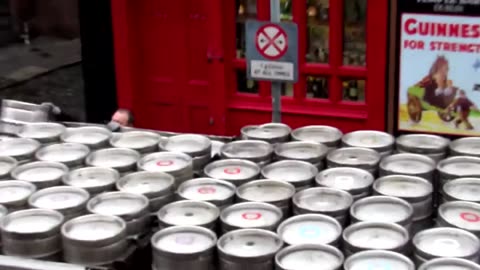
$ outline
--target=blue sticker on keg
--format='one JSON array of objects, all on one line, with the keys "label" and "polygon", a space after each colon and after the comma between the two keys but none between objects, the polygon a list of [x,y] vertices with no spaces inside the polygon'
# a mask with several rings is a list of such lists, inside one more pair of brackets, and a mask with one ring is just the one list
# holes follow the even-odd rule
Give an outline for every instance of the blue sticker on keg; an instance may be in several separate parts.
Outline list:
[{"label": "blue sticker on keg", "polygon": [[387,264],[379,263],[370,263],[367,268],[367,270],[392,270],[391,266]]},{"label": "blue sticker on keg", "polygon": [[301,227],[300,226],[299,231],[300,235],[305,238],[315,238],[320,236],[321,234],[321,229],[316,226],[309,225],[305,225]]}]

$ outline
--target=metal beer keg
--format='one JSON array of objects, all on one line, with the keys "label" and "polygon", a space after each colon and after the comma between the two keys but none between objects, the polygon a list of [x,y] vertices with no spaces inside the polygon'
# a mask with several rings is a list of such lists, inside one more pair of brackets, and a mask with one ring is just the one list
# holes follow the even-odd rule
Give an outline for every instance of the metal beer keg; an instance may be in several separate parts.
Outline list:
[{"label": "metal beer keg", "polygon": [[470,202],[458,201],[453,202],[447,202],[439,206],[438,213],[436,221],[438,227],[452,227],[462,229],[468,231],[472,233],[478,237],[480,237],[480,204]]},{"label": "metal beer keg", "polygon": [[13,158],[20,163],[24,163],[30,161],[34,158],[35,153],[41,146],[39,142],[35,140],[26,138],[13,138],[8,140],[0,141],[0,156],[8,156]]},{"label": "metal beer keg", "polygon": [[450,143],[449,147],[450,151],[450,155],[455,156],[465,156],[480,157],[480,138],[478,137],[463,137],[465,138],[460,138],[455,140]]},{"label": "metal beer keg", "polygon": [[12,170],[11,174],[14,179],[19,180],[30,182],[36,186],[38,190],[39,189],[56,186],[60,184],[62,179],[64,175],[68,173],[68,168],[64,164],[56,162],[37,161],[35,162],[27,163],[19,166]]},{"label": "metal beer keg", "polygon": [[321,125],[313,125],[309,126],[306,126],[298,128],[293,131],[291,135],[294,141],[304,141],[315,142],[320,143],[326,146],[330,149],[334,149],[338,147],[340,143],[343,133],[338,129],[334,127]]},{"label": "metal beer keg", "polygon": [[256,164],[250,161],[237,159],[227,159],[223,160],[215,161],[207,165],[204,169],[204,174],[208,177],[227,181],[235,185],[235,186],[239,186],[252,180],[257,179],[260,173],[260,167]]},{"label": "metal beer keg", "polygon": [[116,182],[116,186],[119,191],[143,195],[149,199],[149,208],[150,212],[156,212],[165,205],[172,202],[175,198],[174,191],[175,193],[174,183],[175,179],[170,174],[159,172],[149,172],[143,171],[129,174],[123,177]]},{"label": "metal beer keg", "polygon": [[67,128],[64,133],[60,136],[61,140],[65,143],[71,143],[82,144],[87,146],[91,149],[97,149],[107,147],[110,139],[112,135],[111,131],[103,127],[89,126],[83,127]]},{"label": "metal beer keg", "polygon": [[75,218],[65,223],[62,228],[63,258],[65,262],[82,265],[97,266],[110,264],[123,256],[128,248],[126,223],[120,218],[113,216],[108,216],[92,214]]},{"label": "metal beer keg", "polygon": [[416,270],[415,266],[411,260],[405,256],[401,254],[395,252],[380,250],[370,250],[366,251],[359,252],[347,258],[344,263],[344,270],[366,270],[381,269],[404,270]]},{"label": "metal beer keg", "polygon": [[74,143],[60,143],[46,146],[40,149],[36,152],[35,156],[37,160],[44,161],[59,162],[64,164],[70,168],[77,168],[84,165],[84,161],[87,156],[90,152],[89,148],[85,145]]},{"label": "metal beer keg", "polygon": [[131,149],[125,148],[106,148],[91,152],[87,157],[85,161],[88,166],[103,167],[111,168],[117,170],[121,174],[132,172],[136,170],[137,161],[140,159],[140,154],[136,151]]},{"label": "metal beer keg", "polygon": [[260,167],[270,162],[272,158],[273,150],[273,146],[267,142],[256,140],[242,140],[226,143],[221,149],[221,158],[226,159],[242,159],[251,161],[257,163]]},{"label": "metal beer keg", "polygon": [[179,201],[168,204],[161,208],[157,213],[157,217],[160,223],[160,227],[179,226],[200,226],[216,231],[216,225],[220,212],[216,206],[210,203],[201,201],[193,201],[185,200],[183,201]]},{"label": "metal beer keg", "polygon": [[49,122],[39,122],[37,123],[27,123],[22,126],[17,134],[19,137],[24,138],[34,139],[43,144],[58,142],[60,139],[60,135],[66,130],[65,126],[57,123]]},{"label": "metal beer keg", "polygon": [[58,186],[56,187],[52,187],[40,190],[32,194],[28,199],[28,203],[31,208],[36,208],[56,210],[64,216],[64,220],[66,221],[79,216],[86,214],[86,204],[90,197],[87,191],[80,188],[65,186]]},{"label": "metal beer keg", "polygon": [[480,157],[456,156],[458,157],[452,157],[445,159],[438,163],[437,168],[439,175],[439,189],[441,190],[444,184],[452,180],[457,178],[470,177],[480,177]]},{"label": "metal beer keg", "polygon": [[152,172],[163,172],[167,173],[171,175],[175,178],[175,188],[179,186],[182,183],[193,178],[193,163],[192,158],[188,155],[183,153],[171,152],[158,152],[145,155],[138,161],[137,166],[140,170]]},{"label": "metal beer keg", "polygon": [[367,171],[362,169],[346,167],[338,167],[336,168],[332,168],[321,171],[315,178],[316,184],[321,187],[334,188],[344,190],[350,193],[355,201],[362,198],[369,196],[371,193],[371,187],[374,181],[373,175]]},{"label": "metal beer keg", "polygon": [[480,266],[477,264],[473,262],[467,260],[455,258],[437,258],[424,263],[417,269],[420,270],[445,270],[449,269],[456,270],[480,270]]},{"label": "metal beer keg", "polygon": [[369,172],[374,176],[377,175],[378,167],[380,160],[380,154],[374,150],[366,148],[352,147],[344,147],[346,148],[341,148],[331,151],[327,156],[327,168],[344,167],[351,167],[365,170]]},{"label": "metal beer keg", "polygon": [[271,144],[286,142],[289,140],[291,129],[289,126],[281,123],[266,123],[268,124],[256,125],[252,125],[244,126],[241,130],[241,136],[243,140],[260,140],[265,141]]},{"label": "metal beer keg", "polygon": [[396,148],[399,153],[408,153],[419,154],[427,156],[431,158],[436,162],[438,162],[443,159],[447,156],[448,148],[450,140],[443,137],[437,135],[423,134],[409,134],[400,136],[396,140]]},{"label": "metal beer keg", "polygon": [[226,181],[216,179],[208,178],[199,178],[195,179],[189,180],[180,185],[177,191],[178,196],[182,199],[187,200],[196,200],[209,202],[213,204],[222,209],[234,203],[234,198],[236,187],[232,184]]},{"label": "metal beer keg", "polygon": [[64,220],[63,216],[58,211],[43,209],[30,209],[28,210],[22,210],[11,213],[0,219],[0,226],[2,241],[3,254],[10,256],[23,257],[38,259],[53,260],[58,260],[61,249],[61,245],[60,228]]},{"label": "metal beer keg", "polygon": [[195,269],[200,270],[210,270],[215,269],[216,261],[215,250],[217,238],[214,232],[205,228],[194,226],[176,226],[161,230],[154,235],[151,239],[153,263],[153,270],[191,270]]},{"label": "metal beer keg", "polygon": [[170,137],[165,140],[160,142],[159,146],[161,150],[184,153],[192,157],[193,167],[194,172],[201,172],[211,159],[211,151],[212,145],[210,139],[205,136],[193,134],[182,134]]},{"label": "metal beer keg", "polygon": [[6,156],[0,156],[0,179],[5,179],[10,178],[10,174],[13,169],[18,165],[18,162],[13,158]]},{"label": "metal beer keg", "polygon": [[478,203],[480,203],[480,196],[479,198],[480,190],[480,178],[459,178],[447,182],[443,187],[441,191],[442,200],[441,203],[449,201],[468,201]]},{"label": "metal beer keg", "polygon": [[268,165],[262,168],[261,174],[267,179],[282,181],[288,182],[295,186],[296,190],[300,190],[314,186],[314,181],[315,177],[318,173],[318,169],[311,164],[303,161],[291,160],[282,160]]},{"label": "metal beer keg", "polygon": [[258,229],[242,229],[229,232],[220,237],[217,243],[217,247],[219,259],[219,270],[243,270],[247,269],[264,270],[274,270],[274,259],[275,255],[282,247],[283,243],[279,237],[274,233],[269,231]]},{"label": "metal beer keg", "polygon": [[355,131],[345,134],[342,138],[342,145],[346,147],[358,147],[369,148],[374,150],[380,153],[381,157],[389,156],[393,151],[394,145],[395,140],[393,136],[385,132],[369,130],[358,130],[360,131]]},{"label": "metal beer keg", "polygon": [[315,213],[329,215],[336,219],[342,226],[346,226],[348,222],[348,211],[353,202],[353,197],[347,192],[342,190],[330,188],[311,188],[299,192],[295,194],[292,200],[293,202],[293,209],[294,215],[309,213]]},{"label": "metal beer keg", "polygon": [[383,158],[380,164],[380,176],[395,175],[408,175],[421,177],[427,180],[432,183],[434,183],[434,174],[436,165],[434,161],[429,157],[417,154],[403,153],[399,154],[396,154]]},{"label": "metal beer keg", "polygon": [[324,169],[324,160],[326,156],[329,149],[325,145],[318,143],[314,142],[302,141],[296,141],[294,142],[289,142],[285,143],[277,144],[274,150],[274,158],[277,160],[297,160],[307,162],[313,164],[319,170]]},{"label": "metal beer keg", "polygon": [[233,230],[240,229],[263,229],[271,231],[275,231],[283,217],[281,209],[273,205],[264,203],[252,202],[245,202],[232,205],[224,209],[220,214],[221,228],[222,233],[226,233]]},{"label": "metal beer keg", "polygon": [[237,201],[242,202],[261,202],[273,204],[281,209],[283,213],[283,217],[285,218],[291,215],[292,205],[291,200],[295,192],[295,187],[289,183],[281,181],[271,180],[257,180],[244,184],[237,188],[236,193]]},{"label": "metal beer keg", "polygon": [[91,197],[102,192],[113,191],[115,187],[115,184],[119,178],[119,173],[115,170],[110,168],[102,167],[86,167],[77,169],[71,171],[63,177],[62,181],[64,185],[81,188],[85,190],[90,193]]},{"label": "metal beer keg", "polygon": [[152,132],[142,131],[127,131],[129,132],[115,133],[113,135],[109,141],[110,145],[117,148],[128,148],[136,151],[141,154],[145,154],[154,152],[158,151],[158,145],[161,139],[161,136],[157,134]]},{"label": "metal beer keg", "polygon": [[277,232],[284,242],[289,245],[312,244],[329,245],[337,247],[340,245],[340,238],[342,234],[342,227],[338,221],[332,217],[320,214],[303,214],[288,218],[279,225]]},{"label": "metal beer keg", "polygon": [[336,270],[341,270],[343,265],[344,257],[342,253],[337,248],[326,245],[304,244],[300,245],[290,246],[279,251],[275,258],[276,270],[296,270],[313,269]]},{"label": "metal beer keg", "polygon": [[8,212],[12,212],[24,209],[28,207],[28,199],[36,190],[36,186],[29,182],[24,181],[10,180],[0,181],[0,204],[6,207],[10,211]]}]

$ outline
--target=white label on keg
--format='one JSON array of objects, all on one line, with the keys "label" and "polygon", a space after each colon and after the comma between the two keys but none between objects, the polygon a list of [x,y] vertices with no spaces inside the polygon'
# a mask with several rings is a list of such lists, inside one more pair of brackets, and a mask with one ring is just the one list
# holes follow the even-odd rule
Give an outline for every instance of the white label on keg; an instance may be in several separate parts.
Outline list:
[{"label": "white label on keg", "polygon": [[233,167],[235,168],[228,168],[224,169],[224,173],[233,175],[235,174],[239,174],[241,171],[241,169],[237,167]]},{"label": "white label on keg", "polygon": [[262,216],[262,214],[257,212],[246,212],[242,214],[242,218],[248,220],[257,220],[261,218]]},{"label": "white label on keg", "polygon": [[190,245],[194,243],[195,241],[195,237],[191,235],[180,235],[175,238],[175,242],[178,244],[185,245]]},{"label": "white label on keg", "polygon": [[480,220],[480,216],[474,213],[468,212],[463,212],[461,213],[460,214],[460,218],[468,222],[479,222]]},{"label": "white label on keg", "polygon": [[449,238],[440,238],[434,240],[434,245],[437,249],[441,250],[444,249],[448,250],[449,249],[455,249],[460,248],[460,244],[457,240]]},{"label": "white label on keg", "polygon": [[342,188],[343,190],[343,188],[347,189],[352,187],[354,183],[354,178],[351,176],[336,176],[335,179],[335,187]]},{"label": "white label on keg", "polygon": [[308,225],[304,225],[299,228],[299,235],[305,238],[315,238],[319,237],[322,233],[319,227],[317,226]]},{"label": "white label on keg", "polygon": [[170,166],[174,164],[174,161],[172,160],[159,160],[161,161],[157,161],[156,164],[157,166],[161,167],[165,167]]},{"label": "white label on keg", "polygon": [[216,193],[216,191],[215,187],[207,186],[203,186],[205,187],[201,187],[197,189],[198,193],[203,194],[212,194]]}]

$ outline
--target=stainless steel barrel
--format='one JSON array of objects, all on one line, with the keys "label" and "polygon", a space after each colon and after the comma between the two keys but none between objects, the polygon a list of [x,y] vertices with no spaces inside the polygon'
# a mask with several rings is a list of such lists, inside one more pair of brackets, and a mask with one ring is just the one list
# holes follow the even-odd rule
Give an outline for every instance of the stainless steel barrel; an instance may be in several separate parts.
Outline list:
[{"label": "stainless steel barrel", "polygon": [[31,122],[48,121],[51,115],[50,114],[47,107],[37,104],[19,101],[15,100],[3,99],[2,101],[1,108],[0,119],[7,122],[12,123],[24,123]]},{"label": "stainless steel barrel", "polygon": [[295,141],[293,142],[283,143],[275,145],[274,154],[274,158],[277,160],[295,160],[304,161],[312,164],[320,170],[324,168],[324,160],[326,156],[329,149],[324,145],[320,143],[304,141]]},{"label": "stainless steel barrel", "polygon": [[409,134],[400,136],[396,140],[396,148],[399,153],[408,153],[419,154],[427,156],[431,158],[436,162],[438,162],[443,159],[447,156],[448,148],[450,140],[443,137],[437,135],[423,134]]},{"label": "stainless steel barrel", "polygon": [[211,151],[212,145],[210,139],[205,136],[193,134],[183,134],[170,137],[160,142],[159,147],[161,150],[175,152],[179,152],[184,153],[192,157],[193,167],[194,172],[201,172],[211,159]]},{"label": "stainless steel barrel", "polygon": [[355,131],[345,134],[342,138],[342,145],[348,147],[358,147],[369,148],[379,152],[382,157],[389,155],[393,152],[394,144],[395,140],[393,136],[387,133],[379,131],[367,130],[358,130],[360,131]]},{"label": "stainless steel barrel", "polygon": [[268,124],[256,125],[252,125],[244,126],[241,130],[241,136],[243,140],[260,140],[265,141],[272,144],[287,142],[289,139],[291,131],[290,127],[284,124],[280,123],[266,123]]},{"label": "stainless steel barrel", "polygon": [[478,196],[480,193],[480,178],[459,178],[447,182],[442,188],[441,193],[442,198],[441,203],[449,201],[468,201],[478,203],[480,203],[480,197]]},{"label": "stainless steel barrel", "polygon": [[115,170],[110,168],[100,167],[87,167],[76,169],[71,171],[63,177],[62,181],[64,185],[76,187],[84,189],[89,192],[91,196],[93,196],[100,193],[114,190],[115,184],[119,178],[119,173]]},{"label": "stainless steel barrel", "polygon": [[24,164],[17,167],[11,172],[12,177],[17,180],[27,181],[32,183],[39,189],[55,186],[59,185],[64,175],[68,174],[68,168],[64,164],[56,162],[36,161],[38,162],[33,162]]},{"label": "stainless steel barrel", "polygon": [[343,133],[338,129],[334,127],[321,125],[312,125],[310,126],[306,126],[298,128],[292,131],[291,137],[295,141],[306,141],[315,142],[323,144],[329,148],[329,149],[333,149],[339,147],[340,141],[343,135]]},{"label": "stainless steel barrel", "polygon": [[260,167],[256,164],[250,161],[237,159],[229,159],[223,160],[215,161],[207,165],[204,169],[204,174],[208,177],[227,181],[235,185],[235,186],[239,186],[252,180],[257,179],[260,173]]},{"label": "stainless steel barrel", "polygon": [[288,182],[295,186],[296,190],[300,190],[314,186],[314,181],[315,177],[318,173],[318,169],[313,165],[309,163],[303,161],[291,160],[282,160],[268,165],[262,168],[261,174],[267,179],[282,181]]},{"label": "stainless steel barrel", "polygon": [[369,250],[365,251],[359,252],[347,258],[344,263],[344,270],[371,270],[375,269],[408,270],[416,270],[415,266],[411,260],[405,256],[401,254],[395,252],[380,250]]},{"label": "stainless steel barrel", "polygon": [[214,231],[216,231],[217,222],[220,212],[216,206],[210,203],[201,201],[191,201],[185,200],[171,203],[166,205],[159,210],[157,214],[157,217],[160,223],[160,227],[179,226],[198,226],[205,227]]},{"label": "stainless steel barrel", "polygon": [[77,187],[61,186],[53,187],[40,190],[31,195],[28,200],[28,203],[31,208],[38,208],[55,210],[63,214],[65,221],[86,214],[86,204],[90,197],[87,191]]},{"label": "stainless steel barrel", "polygon": [[241,140],[227,143],[221,148],[221,152],[220,154],[223,159],[242,159],[251,161],[261,165],[267,164],[271,161],[273,152],[273,146],[266,142],[257,140]]},{"label": "stainless steel barrel", "polygon": [[188,155],[183,153],[171,152],[158,152],[156,153],[148,154],[143,157],[138,161],[137,165],[138,169],[151,172],[163,172],[167,173],[171,175],[175,178],[175,187],[177,187],[182,183],[193,178],[193,163],[192,158]]},{"label": "stainless steel barrel", "polygon": [[13,158],[17,160],[18,162],[22,163],[30,161],[34,158],[34,154],[41,146],[39,142],[35,140],[26,138],[13,138],[8,140],[0,141],[0,156],[8,156]]},{"label": "stainless steel barrel", "polygon": [[35,155],[36,159],[43,161],[59,162],[64,164],[70,168],[78,168],[79,166],[83,166],[85,159],[90,152],[88,147],[84,145],[75,143],[60,143],[46,146],[38,150]]},{"label": "stainless steel barrel", "polygon": [[89,212],[93,214],[117,216],[121,218],[126,222],[128,235],[142,235],[148,232],[151,224],[151,219],[149,213],[148,198],[142,195],[124,192],[108,192],[97,195],[88,201],[87,208]]},{"label": "stainless steel barrel", "polygon": [[371,193],[371,187],[374,181],[373,175],[369,172],[365,170],[356,168],[346,167],[338,167],[336,168],[332,168],[321,171],[316,177],[315,179],[317,186],[323,187],[334,188],[344,190],[350,193],[353,197],[354,201],[369,196]]},{"label": "stainless steel barrel", "polygon": [[111,146],[118,148],[128,148],[136,151],[142,154],[152,153],[158,151],[158,145],[160,141],[161,137],[157,134],[152,132],[142,131],[127,131],[129,132],[115,133],[113,135],[109,141]]},{"label": "stainless steel barrel", "polygon": [[421,177],[427,180],[432,183],[434,183],[434,174],[436,165],[434,160],[426,156],[418,154],[400,153],[401,154],[396,154],[383,158],[380,164],[380,176],[395,175],[408,175]]},{"label": "stainless steel barrel", "polygon": [[6,179],[10,178],[10,174],[13,169],[18,165],[18,163],[14,158],[6,156],[0,156],[0,179]]},{"label": "stainless steel barrel", "polygon": [[116,186],[118,190],[125,192],[144,195],[149,199],[149,206],[150,212],[156,212],[165,205],[172,202],[175,198],[174,191],[175,191],[174,184],[175,179],[170,174],[159,172],[149,172],[143,171],[129,174],[123,177],[116,182]]},{"label": "stainless steel barrel", "polygon": [[140,158],[140,154],[136,151],[131,149],[125,148],[105,148],[90,153],[87,157],[85,162],[88,166],[103,167],[111,168],[116,170],[122,174],[132,172],[136,170],[137,163]]},{"label": "stainless steel barrel", "polygon": [[312,244],[331,245],[337,247],[340,245],[340,238],[342,234],[342,227],[338,221],[332,217],[320,214],[303,214],[288,218],[279,225],[277,232],[284,242],[289,245]]},{"label": "stainless steel barrel", "polygon": [[480,270],[480,266],[474,262],[462,259],[454,258],[437,258],[424,263],[417,269],[420,270],[440,270],[444,269],[444,270],[448,269],[461,270]]},{"label": "stainless steel barrel", "polygon": [[452,227],[462,229],[470,232],[474,234],[480,238],[480,204],[470,202],[458,201],[453,202],[447,202],[439,206],[438,213],[436,221],[438,227]]},{"label": "stainless steel barrel", "polygon": [[346,226],[348,222],[348,210],[353,202],[353,197],[347,192],[342,190],[330,188],[311,188],[299,192],[295,194],[292,200],[293,202],[293,211],[295,215],[310,213],[315,213],[328,215],[337,219],[342,226]]},{"label": "stainless steel barrel", "polygon": [[222,210],[221,215],[220,213],[221,229],[222,233],[226,233],[233,230],[240,229],[263,229],[271,231],[275,231],[283,217],[281,209],[271,204],[254,202],[245,202],[232,205]]},{"label": "stainless steel barrel", "polygon": [[478,254],[480,247],[480,240],[473,234],[463,230],[454,228],[434,228],[422,231],[418,233],[413,237],[412,241],[414,248],[414,260],[417,265],[421,265],[427,261],[435,258],[444,257],[463,258],[471,261],[478,262]]},{"label": "stainless steel barrel", "polygon": [[463,137],[465,138],[460,138],[455,140],[450,143],[449,147],[450,151],[450,155],[455,156],[467,156],[480,157],[480,138],[478,137]]},{"label": "stainless steel barrel", "polygon": [[243,270],[247,269],[256,270],[274,270],[274,259],[275,255],[282,247],[283,243],[279,237],[274,233],[269,231],[257,229],[243,229],[229,232],[220,237],[217,243],[217,247],[219,259],[219,270]]},{"label": "stainless steel barrel", "polygon": [[2,239],[2,246],[3,254],[11,256],[25,257],[38,259],[55,260],[60,259],[59,253],[61,252],[61,243],[60,228],[64,220],[63,216],[58,211],[43,209],[30,209],[28,210],[22,210],[11,213],[0,219],[0,227]]},{"label": "stainless steel barrel", "polygon": [[62,228],[63,258],[65,262],[82,265],[97,266],[110,264],[125,255],[128,246],[126,224],[122,219],[114,216],[106,216],[93,214],[75,218],[65,223]]},{"label": "stainless steel barrel", "polygon": [[187,200],[193,200],[206,201],[212,203],[221,209],[222,209],[234,203],[234,198],[236,187],[232,184],[226,181],[210,178],[199,178],[195,179],[189,180],[180,185],[177,191],[178,196],[182,199]]},{"label": "stainless steel barrel", "polygon": [[452,180],[457,178],[468,177],[480,177],[480,157],[456,156],[458,157],[452,157],[445,159],[438,163],[437,168],[439,175],[439,189],[441,190],[444,184]]},{"label": "stainless steel barrel", "polygon": [[66,128],[62,125],[57,123],[49,122],[39,122],[37,123],[28,123],[23,125],[20,129],[17,135],[22,138],[27,138],[34,139],[43,144],[58,142],[60,139],[60,135],[64,132]]},{"label": "stainless steel barrel", "polygon": [[362,221],[379,222],[389,222],[398,224],[409,230],[412,224],[413,218],[413,207],[406,201],[399,198],[388,196],[371,196],[371,197],[360,199],[351,206],[350,213],[351,222],[354,223]]},{"label": "stainless steel barrel", "polygon": [[289,246],[279,251],[275,257],[276,270],[290,270],[313,269],[336,270],[341,270],[343,265],[344,257],[342,253],[337,248],[326,245],[304,244],[303,245]]},{"label": "stainless steel barrel", "polygon": [[11,212],[27,208],[28,206],[28,199],[36,190],[36,186],[29,182],[23,181],[9,180],[0,181],[0,204],[4,206]]},{"label": "stainless steel barrel", "polygon": [[283,213],[283,217],[285,218],[291,215],[292,205],[291,200],[295,192],[295,187],[289,183],[280,181],[272,180],[257,180],[244,184],[237,188],[236,193],[237,201],[242,202],[261,202],[273,204],[281,209]]},{"label": "stainless steel barrel", "polygon": [[380,160],[380,154],[374,150],[366,148],[354,147],[345,147],[330,152],[327,156],[327,168],[344,167],[351,167],[365,170],[369,172],[374,176],[377,175],[378,167]]},{"label": "stainless steel barrel", "polygon": [[215,233],[208,229],[195,226],[176,226],[161,230],[154,235],[151,239],[153,263],[153,270],[190,270],[194,269],[203,270],[208,270],[215,269],[216,263],[215,250],[217,239]]},{"label": "stainless steel barrel", "polygon": [[103,127],[91,126],[86,126],[82,127],[67,128],[64,133],[60,137],[63,142],[68,143],[76,143],[85,145],[92,149],[97,149],[107,147],[110,139],[112,135],[111,131]]}]

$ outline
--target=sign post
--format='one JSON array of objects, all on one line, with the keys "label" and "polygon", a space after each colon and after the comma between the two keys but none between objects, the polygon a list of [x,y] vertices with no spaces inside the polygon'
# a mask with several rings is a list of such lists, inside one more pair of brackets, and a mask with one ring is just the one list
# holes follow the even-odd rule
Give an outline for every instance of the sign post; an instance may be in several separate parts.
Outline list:
[{"label": "sign post", "polygon": [[[272,82],[271,88],[272,102],[272,122],[275,123],[281,123],[281,82]],[[280,22],[280,5],[279,0],[270,0],[270,18],[272,22]]]}]

